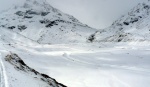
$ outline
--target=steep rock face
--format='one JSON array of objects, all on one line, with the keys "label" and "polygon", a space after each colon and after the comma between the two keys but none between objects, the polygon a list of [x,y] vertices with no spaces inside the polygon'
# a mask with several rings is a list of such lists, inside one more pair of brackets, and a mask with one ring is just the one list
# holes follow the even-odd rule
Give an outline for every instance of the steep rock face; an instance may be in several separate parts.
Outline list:
[{"label": "steep rock face", "polygon": [[96,32],[89,37],[89,41],[94,42],[94,41],[97,42],[121,42],[138,41],[149,41],[150,39],[150,1],[145,2],[147,3],[140,3],[135,7],[127,14],[123,16],[119,19],[114,22],[111,26],[105,29],[100,30]]},{"label": "steep rock face", "polygon": [[90,34],[94,33],[97,30],[92,28],[91,28],[88,26],[79,22],[77,19],[56,9],[49,5],[46,1],[42,0],[26,0],[24,4],[21,6],[16,6],[0,14],[0,28],[4,28],[9,29],[20,34],[25,36],[26,37],[38,42],[39,43],[47,44],[50,43],[75,43],[86,42],[86,40]]}]

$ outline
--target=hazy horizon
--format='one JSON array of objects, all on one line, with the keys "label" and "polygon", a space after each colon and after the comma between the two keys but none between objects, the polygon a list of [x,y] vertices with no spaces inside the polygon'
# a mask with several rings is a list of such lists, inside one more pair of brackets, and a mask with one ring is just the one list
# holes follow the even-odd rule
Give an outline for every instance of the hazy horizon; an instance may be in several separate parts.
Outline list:
[{"label": "hazy horizon", "polygon": [[81,21],[81,22],[86,24],[92,27],[100,29],[103,28],[109,27],[112,23],[123,15],[124,15],[128,12],[135,6],[139,3],[141,2],[148,1],[146,0],[112,0],[88,0],[90,1],[82,0],[52,0],[48,0],[51,5],[55,7],[64,12],[74,16],[75,17]]}]

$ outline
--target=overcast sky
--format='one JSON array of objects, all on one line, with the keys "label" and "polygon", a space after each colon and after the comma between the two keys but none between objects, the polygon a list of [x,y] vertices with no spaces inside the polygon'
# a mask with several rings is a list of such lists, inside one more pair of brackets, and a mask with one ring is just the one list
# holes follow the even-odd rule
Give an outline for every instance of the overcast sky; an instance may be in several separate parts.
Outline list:
[{"label": "overcast sky", "polygon": [[[47,0],[53,7],[57,8],[62,11],[64,12],[72,15],[78,19],[83,23],[88,24],[88,25],[98,29],[107,27],[111,25],[113,21],[114,21],[120,17],[121,15],[126,14],[129,10],[135,6],[140,2],[147,1],[145,0]],[[2,10],[12,6],[12,4],[16,4],[14,3],[22,1],[20,0],[0,0],[0,11],[2,11]]]}]

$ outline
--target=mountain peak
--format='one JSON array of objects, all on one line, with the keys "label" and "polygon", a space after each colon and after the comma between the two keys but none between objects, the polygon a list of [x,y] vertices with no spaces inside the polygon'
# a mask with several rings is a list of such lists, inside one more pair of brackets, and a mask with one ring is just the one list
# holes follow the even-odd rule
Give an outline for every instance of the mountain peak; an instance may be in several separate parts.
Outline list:
[{"label": "mountain peak", "polygon": [[129,12],[125,15],[120,18],[113,23],[112,26],[109,27],[105,29],[97,31],[96,33],[91,35],[89,38],[89,40],[98,42],[103,42],[101,41],[108,42],[121,42],[138,41],[150,41],[149,36],[150,38],[150,20],[149,22],[150,18],[150,0],[147,1],[142,3],[140,3],[136,6]]},{"label": "mountain peak", "polygon": [[[0,27],[3,28],[11,30],[18,33],[39,43],[45,44],[54,43],[73,43],[86,42],[88,36],[96,31],[96,30],[78,21],[77,19],[70,15],[64,13],[54,8],[45,0],[25,0],[25,2],[22,2],[22,3],[15,6],[15,8],[10,9],[0,14],[0,19],[3,20],[0,24]],[[81,39],[78,39],[79,38]]]},{"label": "mountain peak", "polygon": [[23,8],[30,8],[38,10],[41,10],[44,11],[42,10],[46,11],[50,11],[51,9],[55,9],[49,4],[48,3],[46,0],[26,0],[24,4],[23,3]]}]

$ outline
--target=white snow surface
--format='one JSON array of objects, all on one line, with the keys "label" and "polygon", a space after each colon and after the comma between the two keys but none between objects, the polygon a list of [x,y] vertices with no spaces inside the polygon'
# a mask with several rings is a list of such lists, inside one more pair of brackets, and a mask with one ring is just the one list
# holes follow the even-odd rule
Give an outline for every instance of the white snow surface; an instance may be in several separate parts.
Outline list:
[{"label": "white snow surface", "polygon": [[[31,0],[27,0],[27,2],[27,4],[22,7],[16,7],[1,14],[0,16],[2,21],[0,21],[1,26],[0,29],[0,86],[3,87],[52,87],[44,82],[36,78],[29,72],[24,72],[15,68],[12,64],[5,60],[5,56],[11,53],[15,53],[30,67],[38,71],[38,72],[46,74],[55,79],[59,82],[69,87],[149,87],[150,77],[150,45],[149,41],[144,39],[140,35],[144,34],[143,32],[139,35],[136,33],[142,31],[137,31],[133,34],[134,28],[129,27],[122,30],[129,32],[133,32],[131,34],[139,36],[138,39],[142,38],[142,42],[137,41],[124,43],[122,42],[108,42],[90,43],[86,43],[87,37],[91,34],[97,31],[81,23],[72,17],[63,13],[58,10],[53,8],[49,5],[43,6],[43,2],[37,3],[28,3],[28,2],[32,2]],[[42,24],[38,21],[47,19],[48,18],[53,18],[48,20],[48,25],[50,22],[50,28],[44,28],[47,23]],[[118,27],[115,31],[111,31],[111,33],[105,33],[101,35],[111,35],[116,34]],[[149,22],[144,19],[140,26],[141,26]],[[17,16],[15,13],[20,11]],[[148,29],[144,27],[139,29]],[[145,10],[141,10],[145,14]],[[63,16],[61,18],[59,12]],[[43,16],[43,11],[46,16]],[[43,10],[44,7],[47,10]],[[116,38],[115,36],[115,40],[119,40]],[[40,44],[45,42],[46,44]],[[110,41],[114,41],[114,38],[113,39]],[[109,38],[105,41],[110,40]],[[47,44],[48,43],[54,43],[52,44]],[[24,30],[25,26],[27,28]],[[37,7],[41,7],[40,9]],[[59,27],[64,26],[61,28]]]},{"label": "white snow surface", "polygon": [[[85,43],[64,44],[44,45],[35,43],[30,40],[23,41],[19,41],[12,36],[18,35],[18,37],[22,37],[14,32],[11,37],[5,38],[1,41],[0,45],[1,49],[0,49],[2,64],[3,62],[4,67],[0,68],[2,72],[0,75],[1,79],[5,79],[0,81],[1,85],[8,85],[4,87],[49,87],[47,84],[41,81],[34,78],[27,72],[23,72],[15,69],[11,64],[4,60],[5,56],[11,52],[15,53],[21,58],[22,58],[27,65],[40,72],[48,75],[54,78],[59,82],[69,87],[148,87],[150,80],[150,65],[149,60],[150,47],[149,42],[121,43],[97,43],[99,44],[93,43],[89,43],[85,44]],[[3,31],[3,35],[8,35],[10,31],[4,33]],[[4,72],[3,70],[5,70],[5,74]]]}]

